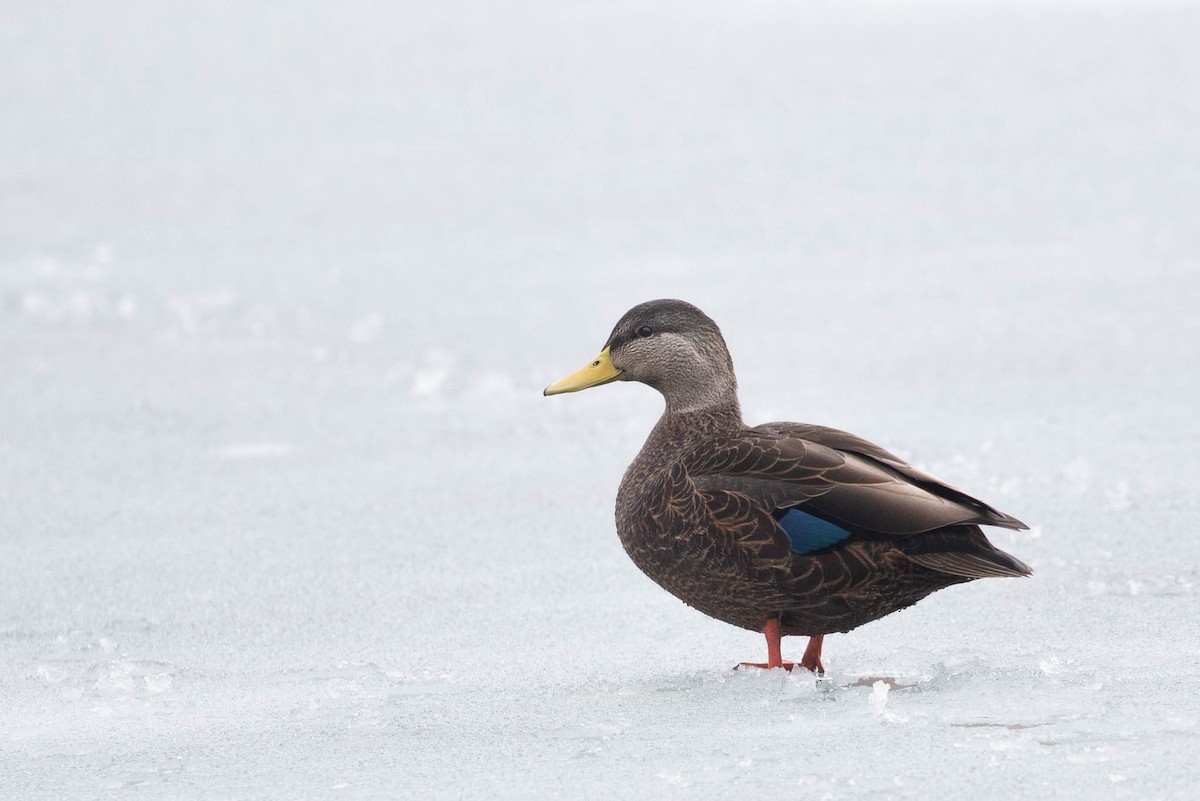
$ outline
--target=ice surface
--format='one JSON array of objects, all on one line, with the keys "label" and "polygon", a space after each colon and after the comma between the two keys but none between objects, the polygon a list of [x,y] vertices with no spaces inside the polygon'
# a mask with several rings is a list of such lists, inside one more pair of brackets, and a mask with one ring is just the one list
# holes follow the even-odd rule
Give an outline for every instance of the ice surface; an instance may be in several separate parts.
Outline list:
[{"label": "ice surface", "polygon": [[[1200,11],[1188,4],[571,3],[7,5],[0,40],[0,797],[7,799],[681,798],[1196,798],[1200,747],[1200,544],[1200,226]],[[1036,569],[1033,579],[976,581],[826,643],[827,679],[730,669],[764,655],[761,637],[713,622],[662,593],[625,558],[612,528],[617,481],[661,409],[653,391],[624,384],[546,400],[540,388],[591,358],[626,307],[660,296],[686,297],[711,313],[728,334],[750,422],[792,418],[847,428],[882,444],[1034,525],[992,538]]]}]

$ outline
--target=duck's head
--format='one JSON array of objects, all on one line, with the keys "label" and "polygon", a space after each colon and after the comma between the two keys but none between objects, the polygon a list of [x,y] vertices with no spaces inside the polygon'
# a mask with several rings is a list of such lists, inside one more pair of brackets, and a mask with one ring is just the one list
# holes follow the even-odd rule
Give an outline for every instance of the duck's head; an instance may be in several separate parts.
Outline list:
[{"label": "duck's head", "polygon": [[615,381],[637,381],[655,388],[664,395],[669,411],[688,411],[736,402],[736,381],[728,349],[717,325],[697,307],[680,300],[665,299],[646,302],[633,307],[619,320],[598,356],[581,369],[547,387],[544,395],[573,392]]}]

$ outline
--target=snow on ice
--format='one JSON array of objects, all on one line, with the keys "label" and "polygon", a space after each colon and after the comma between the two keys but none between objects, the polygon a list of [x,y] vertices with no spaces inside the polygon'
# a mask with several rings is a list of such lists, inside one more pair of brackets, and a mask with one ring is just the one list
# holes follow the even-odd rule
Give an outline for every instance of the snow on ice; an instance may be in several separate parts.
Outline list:
[{"label": "snow on ice", "polygon": [[[1200,441],[1194,413],[1200,390],[1200,105],[1200,10],[1182,3],[571,4],[186,4],[8,8],[0,65],[0,471],[0,796],[6,799],[647,798],[1194,798],[1199,750]],[[540,388],[592,355],[629,305],[664,295],[690,299],[722,324],[737,366],[746,418],[814,421],[862,433],[1032,524],[1030,532],[994,532],[995,542],[1036,568],[1032,579],[975,581],[825,643],[826,678],[730,669],[763,653],[761,637],[708,620],[660,591],[625,558],[612,527],[616,483],[659,413],[659,397],[642,386],[615,385],[553,403]]]}]

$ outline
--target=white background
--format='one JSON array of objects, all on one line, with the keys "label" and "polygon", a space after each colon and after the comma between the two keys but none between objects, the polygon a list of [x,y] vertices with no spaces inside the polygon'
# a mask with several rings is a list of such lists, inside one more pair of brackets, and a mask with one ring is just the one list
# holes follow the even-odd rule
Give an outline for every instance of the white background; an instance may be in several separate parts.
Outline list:
[{"label": "white background", "polygon": [[[10,799],[674,798],[1196,798],[1200,752],[1200,625],[1197,621],[1200,509],[1200,11],[1186,4],[596,3],[80,3],[6,3],[0,46],[0,793]],[[738,368],[747,420],[795,419],[843,427],[879,442],[1033,525],[992,539],[1036,568],[1032,579],[975,581],[825,644],[828,680],[729,669],[765,654],[761,637],[704,618],[655,587],[624,556],[612,527],[616,484],[662,407],[651,389],[625,384],[547,400],[540,388],[591,358],[629,305],[663,295],[694,301],[722,324]]]}]

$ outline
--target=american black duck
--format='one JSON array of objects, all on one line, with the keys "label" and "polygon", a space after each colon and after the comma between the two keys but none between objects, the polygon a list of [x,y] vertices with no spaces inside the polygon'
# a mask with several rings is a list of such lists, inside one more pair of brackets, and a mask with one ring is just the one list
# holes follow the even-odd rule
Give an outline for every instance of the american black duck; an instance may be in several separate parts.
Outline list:
[{"label": "american black duck", "polygon": [[979,578],[1029,576],[1030,567],[990,544],[978,525],[1025,529],[1020,521],[914,467],[880,447],[844,431],[810,424],[778,422],[749,427],[742,421],[732,361],[718,326],[698,308],[679,300],[655,300],[634,307],[619,320],[599,355],[585,367],[546,388],[545,395],[578,391],[614,381],[640,381],[664,395],[667,408],[623,477],[616,501],[616,527],[625,550],[643,572],[687,604],[721,621],[766,634],[769,660],[754,666],[792,668],[780,655],[780,637],[801,634],[811,638],[799,665],[820,674],[823,635],[852,629],[913,604],[938,589]]}]

